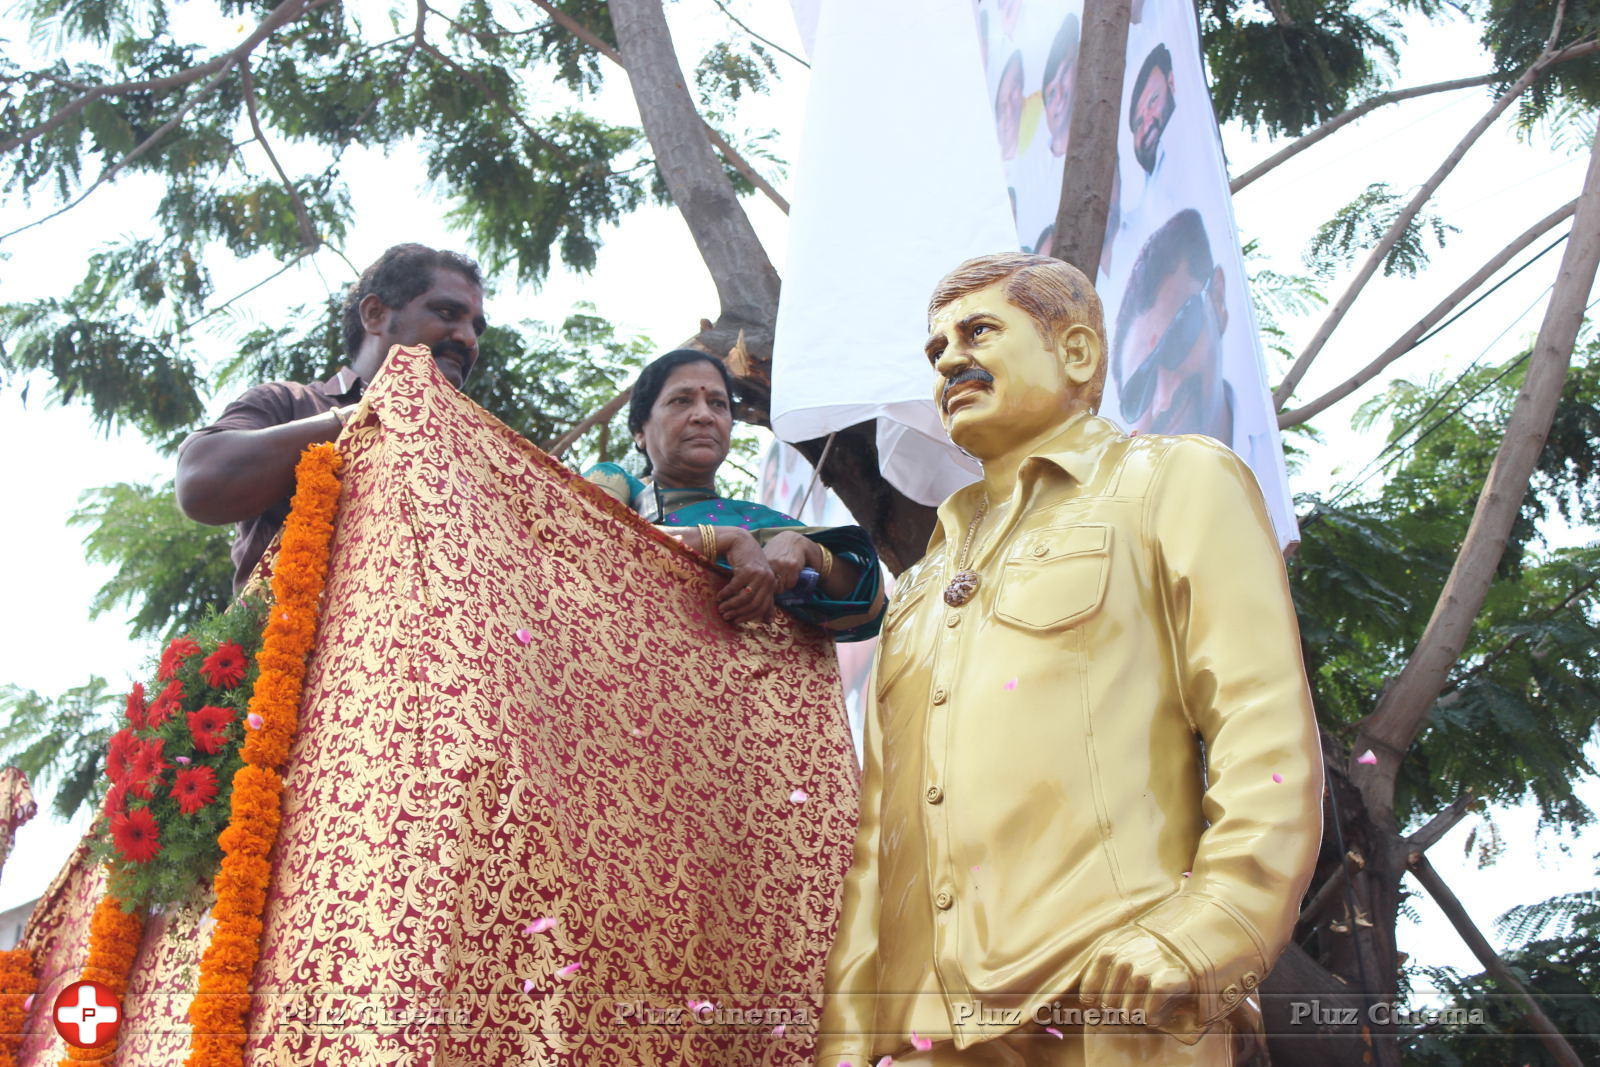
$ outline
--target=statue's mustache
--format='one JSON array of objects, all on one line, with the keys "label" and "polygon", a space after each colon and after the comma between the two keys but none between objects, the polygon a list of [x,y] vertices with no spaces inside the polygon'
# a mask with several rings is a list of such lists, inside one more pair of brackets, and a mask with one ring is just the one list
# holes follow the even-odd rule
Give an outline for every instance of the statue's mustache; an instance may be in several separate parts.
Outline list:
[{"label": "statue's mustache", "polygon": [[994,381],[994,376],[981,367],[974,365],[964,369],[948,379],[941,393],[940,402],[942,409],[947,407],[949,391],[958,384],[975,381],[988,385],[992,385]]}]

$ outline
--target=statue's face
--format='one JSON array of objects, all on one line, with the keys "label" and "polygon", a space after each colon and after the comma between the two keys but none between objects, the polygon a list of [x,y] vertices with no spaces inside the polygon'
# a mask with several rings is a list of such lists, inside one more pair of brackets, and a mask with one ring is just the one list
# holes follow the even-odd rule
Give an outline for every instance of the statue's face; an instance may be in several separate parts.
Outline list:
[{"label": "statue's face", "polygon": [[1032,316],[1006,298],[1004,281],[955,300],[938,311],[931,321],[927,353],[934,372],[934,397],[942,421],[952,441],[980,459],[997,456],[1057,429],[1071,411],[1078,388],[1065,369],[1062,345],[1042,338]]}]

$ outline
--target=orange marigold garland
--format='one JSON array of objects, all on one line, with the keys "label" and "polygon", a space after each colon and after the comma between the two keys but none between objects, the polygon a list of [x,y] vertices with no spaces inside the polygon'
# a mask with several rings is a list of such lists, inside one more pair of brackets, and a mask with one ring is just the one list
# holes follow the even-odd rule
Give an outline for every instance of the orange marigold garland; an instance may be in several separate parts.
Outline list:
[{"label": "orange marigold garland", "polygon": [[331,443],[307,447],[296,469],[296,490],[271,579],[274,602],[257,659],[260,672],[250,700],[242,766],[233,777],[229,823],[219,839],[224,855],[214,881],[216,925],[200,965],[197,993],[189,1012],[193,1030],[187,1067],[242,1065],[249,1003],[249,984],[260,950],[262,918],[271,873],[270,856],[281,818],[282,772],[297,725],[307,658],[314,644],[320,598],[326,580],[339,487],[336,474],[341,460]]},{"label": "orange marigold garland", "polygon": [[31,952],[25,948],[0,952],[0,1067],[15,1067],[28,1014],[28,1000],[36,992],[38,983]]},{"label": "orange marigold garland", "polygon": [[[119,997],[125,992],[132,967],[139,950],[144,924],[143,911],[126,912],[121,901],[108,893],[102,896],[91,919],[88,956],[81,974],[81,980],[98,982],[107,986]],[[118,1043],[114,1040],[96,1048],[69,1047],[62,1065],[110,1060]]]}]

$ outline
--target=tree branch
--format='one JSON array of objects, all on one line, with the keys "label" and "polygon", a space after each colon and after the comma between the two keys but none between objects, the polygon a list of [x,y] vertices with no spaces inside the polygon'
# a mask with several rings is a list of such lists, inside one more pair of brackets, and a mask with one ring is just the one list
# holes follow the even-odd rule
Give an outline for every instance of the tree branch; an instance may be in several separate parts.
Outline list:
[{"label": "tree branch", "polygon": [[1496,982],[1511,992],[1522,1004],[1524,1018],[1548,1053],[1563,1067],[1582,1067],[1582,1063],[1570,1045],[1526,989],[1513,975],[1472,921],[1462,904],[1424,857],[1419,856],[1411,868],[1411,873],[1435,900],[1465,942]]},{"label": "tree branch", "polygon": [[[752,185],[763,193],[787,215],[790,208],[789,202],[713,128],[702,120],[709,139],[722,157]],[[620,53],[583,25],[545,0],[531,0],[534,4],[551,16],[552,20],[593,49],[627,71],[627,66]]]},{"label": "tree branch", "polygon": [[275,25],[268,29],[271,16],[260,25],[247,41],[227,57],[222,65],[199,90],[186,100],[168,120],[115,164],[103,171],[88,188],[59,208],[33,221],[0,235],[1,242],[62,215],[83,202],[99,187],[109,182],[124,169],[179,126],[184,116],[219,87],[233,66],[249,55],[250,51],[276,28],[330,2],[330,0],[286,0],[275,12],[292,9]]},{"label": "tree branch", "polygon": [[1096,277],[1104,242],[1115,175],[1118,137],[1121,126],[1121,100],[1131,8],[1130,0],[1107,0],[1084,9],[1082,39],[1075,75],[1068,147],[1064,162],[1062,191],[1055,224],[1051,254],[1079,268],[1091,280]]},{"label": "tree branch", "polygon": [[259,120],[250,61],[246,58],[239,63],[242,93],[250,127],[285,189],[289,198],[300,230],[303,250],[313,251],[320,243],[303,200],[273,151]]},{"label": "tree branch", "polygon": [[[1519,634],[1512,637],[1486,656],[1471,668],[1450,684],[1447,693],[1458,691],[1467,681],[1481,673],[1506,655],[1525,639],[1525,634]],[[1600,583],[1600,576],[1582,584],[1561,602],[1532,621],[1541,622],[1546,621],[1575,604]]]},{"label": "tree branch", "polygon": [[1384,691],[1374,711],[1362,722],[1352,752],[1371,748],[1379,755],[1376,766],[1350,764],[1350,772],[1372,813],[1390,811],[1400,756],[1410,747],[1461,654],[1494,575],[1551,426],[1600,258],[1600,144],[1598,140],[1591,154],[1572,229],[1547,309],[1502,441],[1481,492],[1467,534],[1421,638],[1402,671]]},{"label": "tree branch", "polygon": [[1479,86],[1492,83],[1498,76],[1492,72],[1484,75],[1428,84],[1379,94],[1345,111],[1300,137],[1231,181],[1230,192],[1235,194],[1271,170],[1345,126],[1386,105],[1435,93]]},{"label": "tree branch", "polygon": [[[1477,797],[1469,790],[1434,816],[1422,827],[1403,840],[1409,864],[1414,865],[1426,850],[1438,842],[1468,814]],[[1315,924],[1331,905],[1339,899],[1344,885],[1350,875],[1365,867],[1359,856],[1346,852],[1339,869],[1325,881],[1313,898],[1301,911],[1296,921],[1297,935]]]},{"label": "tree branch", "polygon": [[165,77],[93,87],[64,106],[41,124],[0,142],[0,154],[12,150],[60,127],[97,99],[136,92],[160,92],[187,84],[213,74],[221,73],[242,59],[276,30],[325,4],[329,0],[284,0],[260,22],[255,30],[238,46],[230,52],[206,62]]},{"label": "tree branch", "polygon": [[760,34],[745,23],[728,8],[723,0],[712,0],[728,19],[755,40],[771,48],[803,66],[809,69],[810,63]]},{"label": "tree branch", "polygon": [[559,458],[585,433],[595,425],[608,423],[631,397],[632,385],[630,384],[609,401],[582,419],[577,424],[546,446],[545,451],[553,457]]},{"label": "tree branch", "polygon": [[1297,409],[1281,413],[1278,418],[1279,428],[1285,428],[1303,423],[1354,392],[1399,358],[1413,349],[1433,326],[1529,245],[1574,213],[1578,200],[1574,200],[1536,223],[1488,261],[1483,266],[1407,330],[1377,357],[1346,381]]},{"label": "tree branch", "polygon": [[1297,358],[1283,381],[1273,393],[1274,406],[1281,406],[1292,393],[1333,332],[1342,321],[1366,284],[1373,276],[1419,212],[1475,143],[1513,102],[1540,76],[1549,57],[1548,52],[1532,64],[1514,84],[1498,97],[1492,106],[1467,133],[1401,211],[1328,314],[1310,342]]}]

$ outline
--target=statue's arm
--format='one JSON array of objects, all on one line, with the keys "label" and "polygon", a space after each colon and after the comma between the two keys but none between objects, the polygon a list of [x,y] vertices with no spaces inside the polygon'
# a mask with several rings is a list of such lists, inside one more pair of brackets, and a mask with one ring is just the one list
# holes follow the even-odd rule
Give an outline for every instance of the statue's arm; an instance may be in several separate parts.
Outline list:
[{"label": "statue's arm", "polygon": [[1182,438],[1163,457],[1146,511],[1146,535],[1154,549],[1188,718],[1205,742],[1208,774],[1202,812],[1208,824],[1182,891],[1137,920],[1185,961],[1194,976],[1196,1021],[1203,1027],[1233,1009],[1266,975],[1291,937],[1302,897],[1312,875],[1320,840],[1323,781],[1319,738],[1301,657],[1297,623],[1281,554],[1253,474],[1235,454],[1207,438]]}]

